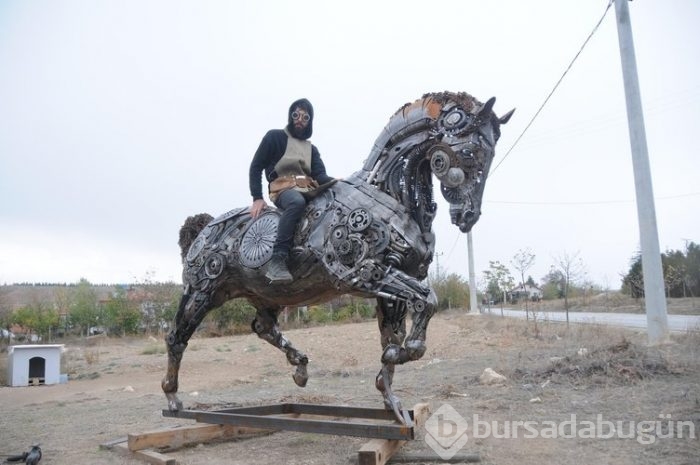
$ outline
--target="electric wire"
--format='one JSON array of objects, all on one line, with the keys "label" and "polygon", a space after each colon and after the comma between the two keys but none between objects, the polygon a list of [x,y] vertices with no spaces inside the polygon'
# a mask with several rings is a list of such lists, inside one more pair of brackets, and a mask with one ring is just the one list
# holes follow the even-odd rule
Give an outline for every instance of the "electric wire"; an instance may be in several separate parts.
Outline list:
[{"label": "electric wire", "polygon": [[[554,93],[585,47],[597,30],[604,19],[614,0],[609,0],[608,4],[603,14],[574,57],[571,61],[568,66],[536,112],[518,137],[503,157],[498,163],[490,172],[489,176],[491,176],[509,155],[535,120]],[[451,257],[454,250],[457,245],[462,234],[458,234],[447,256],[448,260]],[[492,204],[496,202],[488,202]]]},{"label": "electric wire", "polygon": [[[575,205],[593,205],[616,204],[628,204],[636,202],[632,199],[627,200],[612,200],[590,201],[501,201],[495,200],[485,201],[485,203],[493,204],[512,205],[538,205],[549,206],[562,205],[566,206]],[[695,193],[690,193],[667,196],[654,197],[656,201],[682,198],[696,196],[700,195],[700,192],[693,192]]]},{"label": "electric wire", "polygon": [[519,142],[538,116],[561,83],[590,40],[596,32],[607,14],[614,0],[609,0],[608,4],[603,14],[576,54],[552,89],[538,109],[518,137],[503,157],[493,169],[491,170],[490,175],[491,176],[505,160]]}]

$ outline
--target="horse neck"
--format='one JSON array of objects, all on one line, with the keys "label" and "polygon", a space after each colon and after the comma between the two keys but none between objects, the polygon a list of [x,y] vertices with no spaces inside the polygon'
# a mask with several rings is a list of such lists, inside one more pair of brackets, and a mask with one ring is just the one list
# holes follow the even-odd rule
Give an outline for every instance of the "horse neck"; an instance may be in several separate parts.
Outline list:
[{"label": "horse neck", "polygon": [[380,150],[373,151],[362,170],[355,174],[362,179],[393,198],[406,209],[424,232],[430,231],[435,214],[435,205],[433,198],[432,173],[429,160],[426,156],[425,146],[429,144],[429,135],[424,132],[416,132],[405,138],[399,143],[389,145]]}]

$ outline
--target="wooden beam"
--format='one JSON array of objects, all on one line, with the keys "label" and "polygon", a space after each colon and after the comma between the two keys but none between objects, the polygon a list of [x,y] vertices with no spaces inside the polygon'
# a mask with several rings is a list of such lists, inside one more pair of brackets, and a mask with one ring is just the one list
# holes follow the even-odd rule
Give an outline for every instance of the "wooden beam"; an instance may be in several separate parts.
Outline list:
[{"label": "wooden beam", "polygon": [[394,440],[372,439],[361,447],[358,453],[358,465],[381,465],[386,464],[389,459],[398,451],[405,441]]},{"label": "wooden beam", "polygon": [[481,458],[478,453],[467,454],[461,453],[456,454],[448,459],[443,459],[436,454],[416,453],[404,453],[393,455],[391,459],[392,464],[397,463],[429,463],[452,464],[459,464],[480,462]]},{"label": "wooden beam", "polygon": [[176,459],[152,450],[130,451],[126,443],[120,443],[113,446],[112,450],[116,451],[125,456],[132,456],[142,461],[144,461],[153,465],[179,465]]},{"label": "wooden beam", "polygon": [[[362,446],[358,453],[358,465],[385,465],[406,441],[398,440],[373,439]],[[420,403],[413,406],[414,418],[414,429],[424,425],[430,415],[429,405],[426,403]]]},{"label": "wooden beam", "polygon": [[157,430],[148,432],[128,434],[128,448],[132,451],[136,451],[151,448],[177,448],[219,439],[226,439],[271,433],[273,431],[263,429],[244,427],[232,425],[204,424],[195,424],[187,426]]}]

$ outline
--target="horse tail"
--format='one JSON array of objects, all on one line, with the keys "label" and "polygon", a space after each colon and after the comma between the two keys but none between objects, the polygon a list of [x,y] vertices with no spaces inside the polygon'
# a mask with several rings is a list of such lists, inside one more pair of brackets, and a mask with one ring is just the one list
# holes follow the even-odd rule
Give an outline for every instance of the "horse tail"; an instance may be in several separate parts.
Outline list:
[{"label": "horse tail", "polygon": [[212,216],[206,213],[202,213],[188,217],[180,230],[178,243],[181,249],[181,256],[183,260],[192,243],[200,232],[205,228],[207,224],[213,220]]}]

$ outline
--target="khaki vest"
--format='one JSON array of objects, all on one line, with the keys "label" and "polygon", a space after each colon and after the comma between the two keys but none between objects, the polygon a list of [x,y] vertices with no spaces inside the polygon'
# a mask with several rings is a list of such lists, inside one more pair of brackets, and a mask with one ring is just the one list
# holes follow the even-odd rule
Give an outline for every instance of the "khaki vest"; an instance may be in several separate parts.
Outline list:
[{"label": "khaki vest", "polygon": [[286,151],[274,167],[274,169],[278,177],[268,185],[270,199],[274,202],[281,193],[289,189],[294,189],[301,192],[310,192],[319,186],[310,176],[311,169],[312,147],[310,141],[295,139],[285,128],[284,130],[288,137],[287,142]]},{"label": "khaki vest", "polygon": [[274,167],[275,171],[279,177],[294,175],[310,175],[311,171],[312,144],[307,140],[300,140],[292,137],[286,128],[284,130],[288,137],[287,142],[286,151]]}]

